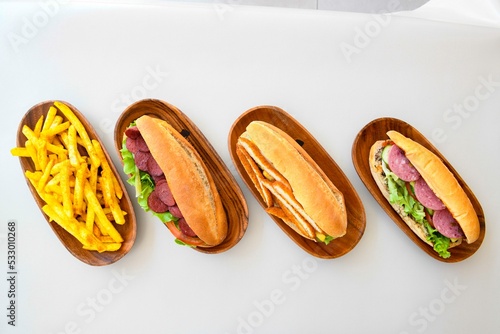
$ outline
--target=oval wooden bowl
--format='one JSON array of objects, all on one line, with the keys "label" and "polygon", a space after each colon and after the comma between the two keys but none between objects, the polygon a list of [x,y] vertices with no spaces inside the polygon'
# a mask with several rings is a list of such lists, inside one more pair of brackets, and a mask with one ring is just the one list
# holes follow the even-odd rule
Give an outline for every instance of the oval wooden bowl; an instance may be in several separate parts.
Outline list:
[{"label": "oval wooden bowl", "polygon": [[263,208],[267,207],[236,154],[236,144],[239,137],[246,129],[247,125],[254,120],[267,122],[281,129],[296,140],[301,142],[304,149],[325,173],[328,177],[343,194],[346,205],[348,223],[346,235],[331,242],[327,245],[304,238],[298,234],[279,218],[269,215],[274,222],[281,228],[288,237],[304,250],[315,257],[327,259],[337,258],[347,253],[354,248],[361,238],[365,230],[366,222],[364,207],[356,191],[341,169],[314,137],[297,121],[282,109],[274,106],[258,106],[247,111],[238,118],[231,127],[228,139],[228,143],[230,154],[238,172],[254,196]]},{"label": "oval wooden bowl", "polygon": [[[129,197],[118,173],[110,158],[108,153],[99,138],[93,127],[79,111],[73,106],[66,102],[62,102],[70,108],[79,119],[87,132],[91,140],[94,139],[100,142],[105,155],[108,162],[123,191],[123,195],[120,201],[120,206],[122,210],[128,212],[125,216],[126,222],[122,225],[114,225],[124,240],[121,247],[118,251],[100,253],[96,251],[91,251],[83,249],[80,242],[56,223],[49,221],[49,217],[40,209],[47,203],[41,199],[36,190],[26,178],[26,182],[37,204],[49,225],[61,242],[72,255],[83,262],[95,266],[101,266],[110,264],[116,262],[129,252],[135,242],[136,234],[136,223],[134,210]],[[26,138],[22,132],[23,125],[28,125],[32,130],[39,118],[43,115],[45,118],[50,107],[53,105],[54,101],[45,101],[34,106],[27,112],[21,120],[18,129],[16,143],[18,147],[24,147]],[[31,158],[19,157],[22,171],[34,171],[35,167]]]},{"label": "oval wooden bowl", "polygon": [[248,211],[247,204],[242,192],[233,176],[218,154],[195,124],[184,114],[176,107],[163,101],[155,99],[146,99],[137,102],[129,106],[121,115],[117,121],[115,128],[115,142],[116,150],[119,152],[122,148],[123,136],[126,129],[130,124],[142,115],[148,115],[162,119],[166,121],[181,133],[187,134],[185,137],[199,154],[209,170],[219,191],[227,215],[228,227],[228,234],[224,241],[219,245],[212,247],[197,247],[193,249],[203,253],[214,254],[224,252],[236,245],[242,238],[246,230],[248,223]]},{"label": "oval wooden bowl", "polygon": [[[485,220],[483,211],[479,202],[471,190],[453,167],[437,149],[418,131],[406,122],[393,118],[380,118],[374,120],[366,125],[358,134],[355,139],[352,148],[352,158],[354,166],[358,174],[365,186],[388,215],[415,244],[432,257],[440,261],[450,263],[462,261],[475,253],[482,243],[485,235]],[[388,139],[386,132],[390,130],[395,130],[421,144],[437,155],[454,175],[470,199],[478,216],[480,224],[480,234],[478,240],[471,244],[467,244],[465,241],[460,245],[450,249],[451,256],[447,259],[442,258],[434,251],[432,247],[420,239],[407,225],[396,212],[380,191],[371,174],[368,158],[370,149],[375,141]]]}]

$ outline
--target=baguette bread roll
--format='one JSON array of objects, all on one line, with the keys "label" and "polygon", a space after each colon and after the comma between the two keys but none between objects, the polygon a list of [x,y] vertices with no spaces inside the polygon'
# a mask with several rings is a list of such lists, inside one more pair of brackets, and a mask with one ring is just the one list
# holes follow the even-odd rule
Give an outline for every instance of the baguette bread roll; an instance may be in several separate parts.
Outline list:
[{"label": "baguette bread roll", "polygon": [[[253,121],[247,127],[241,138],[251,141],[265,159],[265,163],[269,163],[272,167],[271,173],[277,173],[286,181],[280,181],[279,186],[271,187],[268,181],[263,183],[267,188],[274,191],[277,198],[290,204],[289,208],[283,208],[287,211],[300,213],[293,220],[301,222],[298,228],[292,226],[296,231],[304,229],[305,237],[314,240],[314,233],[311,237],[310,229],[304,228],[304,221],[310,224],[315,231],[336,238],[345,235],[347,227],[347,215],[343,195],[334,185],[301,146],[287,134],[277,127],[262,121]],[[293,195],[293,198],[286,198]]]},{"label": "baguette bread roll", "polygon": [[420,144],[410,139],[395,131],[390,131],[386,133],[392,141],[405,152],[405,155],[412,164],[418,171],[436,195],[444,204],[461,227],[466,237],[467,243],[472,243],[478,239],[480,230],[479,225],[479,220],[472,204],[466,193],[462,188],[453,174],[445,165],[440,158]]},{"label": "baguette bread roll", "polygon": [[190,228],[194,231],[199,238],[209,246],[219,245],[225,238],[227,234],[227,218],[217,189],[211,175],[198,153],[186,139],[168,123],[162,120],[145,115],[136,120],[136,124],[151,153],[163,172],[177,204]]}]

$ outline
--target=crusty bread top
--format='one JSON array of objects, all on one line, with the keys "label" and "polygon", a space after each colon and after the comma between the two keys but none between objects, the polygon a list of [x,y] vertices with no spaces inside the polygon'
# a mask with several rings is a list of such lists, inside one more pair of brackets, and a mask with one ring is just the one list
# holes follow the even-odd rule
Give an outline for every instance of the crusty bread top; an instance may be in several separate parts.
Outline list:
[{"label": "crusty bread top", "polygon": [[303,207],[305,211],[325,233],[335,238],[345,235],[347,226],[347,216],[342,193],[337,189],[305,151],[288,135],[276,127],[261,121],[253,121],[246,127],[246,134],[258,148],[261,152],[288,181],[297,200]]},{"label": "crusty bread top", "polygon": [[445,205],[459,224],[464,232],[467,243],[472,243],[478,239],[480,230],[478,217],[470,200],[465,192],[451,171],[445,165],[439,157],[420,144],[404,136],[396,131],[388,131],[387,134],[392,141],[405,152],[406,156],[410,161],[437,196]]},{"label": "crusty bread top", "polygon": [[175,200],[187,223],[200,239],[210,246],[219,244],[225,239],[227,232],[227,226],[226,215],[218,192],[211,176],[199,155],[188,141],[166,122],[162,120],[145,115],[136,120],[136,124],[150,151],[164,173]]}]

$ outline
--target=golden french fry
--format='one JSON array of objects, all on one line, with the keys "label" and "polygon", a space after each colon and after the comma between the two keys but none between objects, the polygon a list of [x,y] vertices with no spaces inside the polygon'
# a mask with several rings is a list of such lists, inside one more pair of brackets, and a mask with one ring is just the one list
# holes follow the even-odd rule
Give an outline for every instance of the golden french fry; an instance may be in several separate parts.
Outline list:
[{"label": "golden french fry", "polygon": [[101,231],[101,232],[105,232],[112,237],[115,242],[123,242],[123,239],[113,225],[107,218],[98,200],[96,194],[92,190],[89,183],[87,181],[85,184],[84,191],[85,197],[89,206],[94,210],[96,217],[95,221],[98,225]]},{"label": "golden french fry", "polygon": [[29,171],[26,171],[25,174],[26,178],[30,179],[28,180],[34,180],[32,181],[38,182],[42,176],[43,173],[40,171],[33,172]]},{"label": "golden french fry", "polygon": [[65,122],[55,126],[52,126],[48,129],[42,132],[41,135],[42,136],[46,138],[50,138],[66,130],[70,126],[70,122]]},{"label": "golden french fry", "polygon": [[56,145],[52,143],[47,143],[46,147],[47,151],[49,151],[58,155],[65,154],[69,153],[68,152],[67,148],[66,150],[62,145]]},{"label": "golden french fry", "polygon": [[103,176],[99,179],[102,186],[102,190],[105,203],[110,209],[115,222],[120,225],[122,225],[125,223],[125,219],[120,208],[120,206],[116,196],[114,194],[114,188],[113,183],[111,179],[109,171],[105,172],[103,170]]},{"label": "golden french fry", "polygon": [[88,205],[85,219],[86,223],[86,228],[90,231],[94,231],[94,228],[95,214],[93,209],[90,205],[89,207]]},{"label": "golden french fry", "polygon": [[101,165],[94,148],[88,134],[83,125],[78,118],[73,112],[70,108],[63,103],[58,101],[53,102],[57,108],[63,113],[70,122],[74,125],[77,132],[81,138],[86,149],[92,161],[92,164],[97,166]]},{"label": "golden french fry", "polygon": [[30,153],[26,147],[14,147],[16,148],[12,148],[10,152],[12,154],[10,155],[21,157],[31,157]]},{"label": "golden french fry", "polygon": [[114,240],[109,236],[102,236],[102,235],[98,237],[101,242],[106,243],[114,243]]},{"label": "golden french fry", "polygon": [[121,243],[104,243],[102,242],[97,245],[84,245],[83,248],[87,250],[93,250],[97,251],[101,253],[106,251],[110,251],[110,252],[119,250],[121,246]]},{"label": "golden french fry", "polygon": [[41,190],[42,192],[46,185],[50,176],[50,172],[54,163],[55,160],[53,159],[49,159],[49,161],[46,166],[40,179],[38,182],[37,189]]},{"label": "golden french fry", "polygon": [[[63,123],[63,119],[62,116],[58,115],[56,115],[53,120],[51,125],[50,126],[47,130],[52,128],[52,129],[59,125]],[[57,112],[57,109],[56,110]]]},{"label": "golden french fry", "polygon": [[103,150],[100,144],[97,140],[92,140],[93,145],[95,149],[97,156],[99,159],[101,163],[102,173],[102,175],[109,175],[108,177],[112,180],[114,192],[115,191],[116,198],[121,199],[123,195],[123,193],[122,189],[120,186],[118,181],[114,175],[110,166],[107,160]]},{"label": "golden french fry", "polygon": [[28,151],[29,155],[30,155],[33,162],[36,170],[41,170],[40,165],[38,161],[37,153],[36,149],[33,144],[30,140],[28,140],[25,142],[25,146]]},{"label": "golden french fry", "polygon": [[74,213],[78,215],[82,214],[84,210],[84,186],[87,167],[84,163],[77,168],[75,182],[74,190],[73,209]]},{"label": "golden french fry", "polygon": [[73,167],[77,168],[80,164],[80,155],[78,151],[76,137],[77,137],[76,133],[76,129],[72,124],[68,129],[68,146],[67,146],[70,163]]},{"label": "golden french fry", "polygon": [[57,109],[53,106],[51,106],[48,111],[47,116],[44,122],[42,129],[42,131],[49,129],[51,127],[57,112]]},{"label": "golden french fry", "polygon": [[43,118],[43,114],[38,120],[33,130],[34,133],[36,137],[39,137],[42,129],[43,122],[44,116]]},{"label": "golden french fry", "polygon": [[89,183],[92,191],[95,193],[97,192],[97,187],[98,171],[98,167],[94,166],[96,165],[91,164],[90,166],[90,170]]},{"label": "golden french fry", "polygon": [[32,141],[37,139],[38,138],[35,134],[33,130],[28,127],[27,125],[23,125],[21,132],[22,130],[22,132],[28,140]]},{"label": "golden french fry", "polygon": [[69,162],[67,161],[62,164],[61,170],[60,172],[61,176],[60,181],[60,186],[62,194],[63,202],[64,213],[68,218],[73,217],[73,207],[71,199],[70,188],[70,183],[69,179],[70,175]]},{"label": "golden french fry", "polygon": [[101,231],[97,225],[98,224],[94,224],[92,230],[95,236],[97,236],[99,239],[103,234],[101,232]]},{"label": "golden french fry", "polygon": [[35,145],[35,148],[37,153],[37,157],[39,164],[41,170],[44,170],[47,164],[48,160],[48,156],[46,148],[46,144],[47,144],[46,140],[41,138],[37,138]]}]

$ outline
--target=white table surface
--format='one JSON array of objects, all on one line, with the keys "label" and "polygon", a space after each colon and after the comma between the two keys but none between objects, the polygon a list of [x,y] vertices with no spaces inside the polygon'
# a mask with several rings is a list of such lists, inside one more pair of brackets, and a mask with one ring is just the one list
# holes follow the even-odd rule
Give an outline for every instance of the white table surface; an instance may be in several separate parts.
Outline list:
[{"label": "white table surface", "polygon": [[[7,221],[18,221],[17,327],[7,325],[7,278],[0,278],[0,333],[397,333],[492,333],[500,327],[500,262],[494,239],[500,236],[498,204],[500,73],[500,29],[399,16],[383,16],[326,11],[205,4],[65,4],[54,1],[0,4],[0,95],[3,129],[0,134],[3,189],[0,196],[0,276],[7,277]],[[26,185],[17,158],[11,157],[8,150],[14,146],[18,122],[29,108],[42,101],[61,98],[75,105],[94,126],[118,167],[119,161],[113,145],[113,123],[128,104],[144,97],[160,98],[177,106],[197,124],[234,173],[246,196],[250,213],[248,230],[238,245],[223,254],[205,255],[176,245],[166,227],[136,206],[138,223],[137,240],[130,253],[114,265],[93,268],[73,258],[60,243],[42,217]],[[296,117],[321,143],[352,181],[365,206],[367,221],[364,237],[350,253],[331,261],[311,257],[286,237],[257,204],[236,174],[227,150],[227,135],[232,122],[245,110],[263,104],[277,105]],[[351,146],[358,131],[371,120],[387,115],[407,121],[430,139],[461,174],[481,202],[486,218],[486,236],[480,249],[469,259],[452,265],[435,260],[414,245],[384,213],[357,176],[351,160]]]}]

